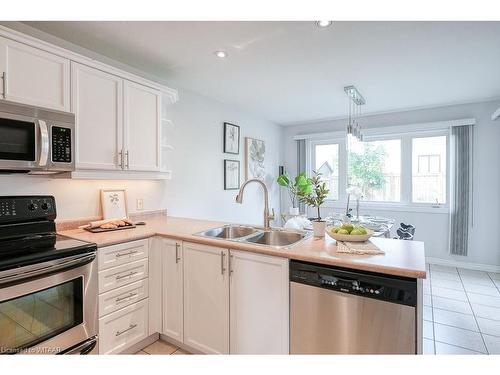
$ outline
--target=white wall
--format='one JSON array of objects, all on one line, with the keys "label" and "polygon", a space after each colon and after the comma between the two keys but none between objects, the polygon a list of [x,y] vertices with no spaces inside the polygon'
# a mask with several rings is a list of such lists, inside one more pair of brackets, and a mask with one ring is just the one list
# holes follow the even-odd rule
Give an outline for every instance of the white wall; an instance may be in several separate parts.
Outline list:
[{"label": "white wall", "polygon": [[[249,185],[245,190],[243,205],[235,203],[237,190],[224,191],[224,180],[223,159],[240,160],[240,180],[245,181],[244,156],[244,137],[250,137],[265,140],[266,150],[265,163],[267,174],[266,183],[269,188],[270,198],[270,207],[274,207],[277,215],[279,211],[279,189],[275,182],[281,157],[282,128],[275,124],[255,117],[211,99],[185,90],[180,90],[179,94],[180,98],[179,102],[172,106],[168,115],[174,124],[170,143],[174,148],[169,165],[173,172],[173,179],[167,182],[166,198],[169,215],[263,225],[263,195],[261,187],[255,184]],[[223,154],[223,122],[229,122],[240,126],[240,155]]]},{"label": "white wall", "polygon": [[[414,224],[417,228],[415,239],[425,241],[426,256],[453,262],[461,262],[496,266],[500,266],[500,193],[500,146],[500,121],[491,122],[491,114],[500,106],[500,101],[432,108],[383,114],[364,117],[361,122],[367,128],[410,124],[475,117],[477,121],[475,129],[473,171],[474,191],[473,195],[474,205],[474,222],[470,234],[470,242],[469,253],[468,257],[453,256],[448,253],[448,227],[449,219],[448,214],[430,213],[382,211],[365,211],[366,213],[394,217],[398,223],[402,221]],[[296,171],[296,146],[292,136],[299,134],[319,133],[345,129],[345,120],[331,120],[285,127],[284,151],[285,165],[292,171]]]},{"label": "white wall", "polygon": [[107,188],[123,188],[127,189],[129,212],[136,212],[136,198],[144,198],[144,210],[166,209],[165,181],[130,181],[84,180],[56,179],[40,176],[32,177],[25,175],[0,175],[0,195],[54,195],[56,199],[57,215],[58,220],[85,218],[100,216],[100,189]]}]

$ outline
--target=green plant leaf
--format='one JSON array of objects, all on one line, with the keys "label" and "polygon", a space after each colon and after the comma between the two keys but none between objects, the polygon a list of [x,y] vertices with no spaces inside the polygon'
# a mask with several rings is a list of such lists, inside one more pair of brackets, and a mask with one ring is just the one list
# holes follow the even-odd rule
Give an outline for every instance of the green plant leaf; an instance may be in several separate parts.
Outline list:
[{"label": "green plant leaf", "polygon": [[277,183],[281,186],[286,187],[288,187],[290,183],[288,176],[283,174],[284,175],[280,175],[277,179]]}]

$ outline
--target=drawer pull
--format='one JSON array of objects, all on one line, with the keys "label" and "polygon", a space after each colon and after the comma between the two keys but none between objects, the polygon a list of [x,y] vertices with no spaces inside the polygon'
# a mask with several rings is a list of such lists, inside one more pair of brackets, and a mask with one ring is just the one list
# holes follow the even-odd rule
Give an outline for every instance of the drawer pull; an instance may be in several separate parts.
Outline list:
[{"label": "drawer pull", "polygon": [[128,328],[123,330],[124,331],[117,331],[115,335],[117,337],[137,327],[137,324],[130,324]]},{"label": "drawer pull", "polygon": [[116,298],[115,301],[117,303],[119,303],[129,299],[138,295],[138,293],[131,293],[127,296],[121,297]]},{"label": "drawer pull", "polygon": [[127,256],[132,255],[138,252],[137,250],[132,250],[132,251],[125,253],[117,253],[115,256],[118,258],[123,256]]},{"label": "drawer pull", "polygon": [[138,273],[137,271],[132,271],[125,275],[120,275],[116,276],[116,280],[119,280],[125,278],[130,277]]}]

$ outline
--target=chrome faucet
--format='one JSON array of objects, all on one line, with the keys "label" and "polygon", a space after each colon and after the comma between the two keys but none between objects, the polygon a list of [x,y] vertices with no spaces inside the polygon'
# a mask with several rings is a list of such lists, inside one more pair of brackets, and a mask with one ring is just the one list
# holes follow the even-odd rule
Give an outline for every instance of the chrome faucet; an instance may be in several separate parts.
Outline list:
[{"label": "chrome faucet", "polygon": [[245,188],[249,183],[254,182],[258,183],[263,187],[264,195],[264,229],[270,229],[270,221],[275,219],[275,213],[273,208],[272,211],[272,215],[269,214],[268,195],[268,190],[265,184],[261,180],[257,179],[251,179],[244,182],[240,188],[239,192],[236,197],[236,202],[241,204],[243,201],[243,193]]}]

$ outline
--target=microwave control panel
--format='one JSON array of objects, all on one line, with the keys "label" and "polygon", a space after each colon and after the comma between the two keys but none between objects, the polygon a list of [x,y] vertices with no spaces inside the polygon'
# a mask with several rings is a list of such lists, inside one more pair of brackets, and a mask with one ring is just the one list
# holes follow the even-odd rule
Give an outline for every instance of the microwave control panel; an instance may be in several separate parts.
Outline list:
[{"label": "microwave control panel", "polygon": [[54,162],[71,163],[72,159],[71,150],[71,129],[57,126],[52,126],[52,143],[51,141],[52,148],[52,161]]}]

